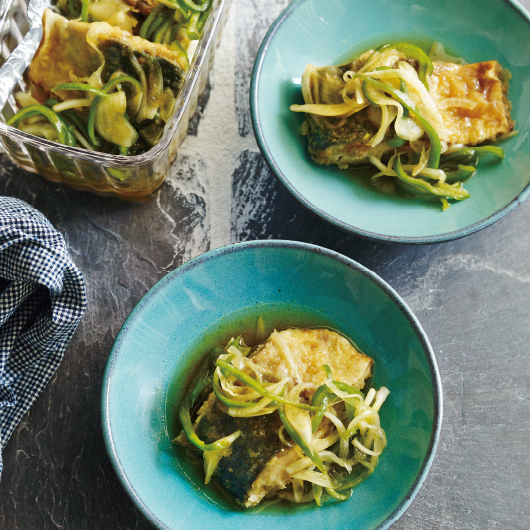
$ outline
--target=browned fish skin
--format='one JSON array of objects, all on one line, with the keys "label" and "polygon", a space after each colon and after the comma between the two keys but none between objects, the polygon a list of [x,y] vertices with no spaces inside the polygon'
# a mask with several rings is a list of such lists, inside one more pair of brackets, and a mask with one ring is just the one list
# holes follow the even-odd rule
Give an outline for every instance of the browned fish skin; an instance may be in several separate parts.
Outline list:
[{"label": "browned fish skin", "polygon": [[394,148],[387,144],[394,136],[393,132],[389,129],[383,141],[375,148],[368,145],[369,140],[377,133],[381,120],[381,110],[370,106],[347,118],[337,118],[317,117],[307,114],[308,134],[308,151],[313,160],[320,164],[358,165],[366,162],[370,155],[381,157],[388,152],[394,152]]},{"label": "browned fish skin", "polygon": [[[496,61],[487,61],[478,63],[465,65],[459,65],[451,63],[434,63],[434,71],[429,83],[433,100],[438,106],[448,133],[440,139],[451,143],[472,146],[488,140],[495,140],[497,136],[511,132],[514,124],[510,116],[511,105],[507,99],[508,85],[507,80],[503,80],[503,73],[501,65]],[[471,109],[456,106],[444,108],[443,101],[448,98],[461,98],[472,101],[476,105]]]},{"label": "browned fish skin", "polygon": [[280,440],[277,433],[281,425],[280,417],[277,413],[261,416],[246,418],[238,418],[230,416],[218,408],[218,403],[214,397],[205,409],[196,427],[196,431],[200,439],[208,443],[212,443],[239,430],[243,433],[232,443],[230,454],[221,459],[215,471],[214,475],[239,503],[243,504],[253,483],[269,461],[285,447]]},{"label": "browned fish skin", "polygon": [[154,0],[123,0],[126,4],[130,6],[135,11],[140,13],[145,16],[149,15],[159,3],[158,1]]}]

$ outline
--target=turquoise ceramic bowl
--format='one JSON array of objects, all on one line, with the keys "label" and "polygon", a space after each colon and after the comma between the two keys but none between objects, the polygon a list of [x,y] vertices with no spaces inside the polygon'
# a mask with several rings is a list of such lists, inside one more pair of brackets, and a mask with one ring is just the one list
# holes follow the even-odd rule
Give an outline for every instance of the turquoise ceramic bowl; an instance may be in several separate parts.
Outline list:
[{"label": "turquoise ceramic bowl", "polygon": [[[528,13],[515,1],[489,0],[294,0],[274,23],[264,40],[255,63],[250,96],[252,118],[258,143],[270,167],[282,184],[305,206],[321,217],[348,231],[377,240],[402,243],[435,243],[463,237],[488,226],[516,208],[530,193],[530,142],[527,137],[530,130],[530,29]],[[373,171],[343,170],[314,163],[307,153],[307,139],[299,133],[304,116],[289,111],[290,104],[303,102],[299,81],[308,62],[318,66],[341,63],[373,46],[404,39],[428,47],[435,41],[442,42],[451,54],[464,57],[469,63],[495,59],[511,70],[513,77],[509,94],[519,135],[501,144],[507,155],[502,163],[482,163],[477,174],[465,185],[472,197],[460,203],[453,203],[449,210],[442,212],[439,201],[428,202],[383,194],[368,184],[368,177]]]},{"label": "turquoise ceramic bowl", "polygon": [[[316,246],[286,241],[255,241],[214,250],[191,261],[169,274],[151,289],[129,316],[117,338],[109,359],[104,377],[102,403],[103,430],[108,452],[122,484],[144,515],[161,529],[218,528],[245,530],[258,527],[263,530],[342,528],[363,529],[386,528],[403,513],[421,487],[433,459],[440,432],[442,413],[442,398],[439,374],[431,347],[419,323],[403,301],[387,284],[370,271],[344,256]],[[330,326],[352,338],[362,350],[376,360],[375,387],[386,385],[392,392],[381,411],[381,422],[387,433],[388,445],[374,474],[355,491],[350,501],[296,510],[289,505],[272,507],[260,513],[245,512],[233,505],[214,487],[203,485],[204,476],[202,470],[186,461],[180,448],[169,442],[179,432],[176,421],[177,407],[185,389],[185,382],[203,353],[242,330],[252,334],[258,315],[263,316],[268,331],[287,326]]]}]

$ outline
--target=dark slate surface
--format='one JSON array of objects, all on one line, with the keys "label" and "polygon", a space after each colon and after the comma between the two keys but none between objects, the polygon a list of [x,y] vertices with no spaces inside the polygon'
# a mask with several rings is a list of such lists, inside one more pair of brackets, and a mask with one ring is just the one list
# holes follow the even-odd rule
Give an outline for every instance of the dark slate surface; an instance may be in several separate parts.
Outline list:
[{"label": "dark slate surface", "polygon": [[[420,493],[394,529],[529,529],[530,513],[530,422],[529,417],[530,329],[530,201],[488,229],[456,242],[430,246],[394,246],[362,240],[336,229],[302,208],[274,179],[256,148],[247,144],[252,135],[248,106],[248,86],[254,57],[267,28],[287,2],[283,0],[233,0],[238,14],[233,20],[235,65],[233,77],[234,117],[243,148],[234,153],[232,174],[224,176],[231,193],[230,233],[225,243],[263,238],[303,240],[341,252],[378,273],[405,298],[425,328],[437,357],[444,387],[444,420],[440,444],[433,467]],[[148,529],[152,527],[134,507],[117,480],[103,445],[99,411],[102,375],[112,343],[129,312],[150,287],[167,272],[210,247],[209,226],[211,209],[218,206],[211,192],[207,160],[190,160],[185,148],[172,177],[173,185],[165,185],[156,200],[138,205],[71,190],[15,168],[4,156],[0,157],[0,194],[22,198],[43,212],[65,236],[74,259],[84,273],[88,286],[89,307],[56,375],[20,425],[4,451],[4,470],[0,487],[0,528],[8,530],[53,529]],[[200,114],[189,131],[196,136],[216,90],[215,84],[201,102]]]}]

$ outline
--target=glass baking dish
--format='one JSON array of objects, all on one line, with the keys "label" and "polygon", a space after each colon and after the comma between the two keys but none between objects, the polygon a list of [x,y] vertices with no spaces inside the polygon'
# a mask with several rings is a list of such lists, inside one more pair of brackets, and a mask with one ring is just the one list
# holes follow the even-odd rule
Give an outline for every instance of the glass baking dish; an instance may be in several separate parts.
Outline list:
[{"label": "glass baking dish", "polygon": [[[4,123],[18,111],[13,92],[27,89],[25,71],[40,41],[42,31],[35,10],[41,17],[43,9],[51,5],[50,0],[32,0],[28,17],[28,0],[2,0],[0,7],[0,42],[1,46],[0,63],[0,98],[7,101],[0,114],[0,140],[10,158],[25,170],[38,173],[51,181],[62,182],[76,189],[87,190],[103,195],[117,195],[124,199],[140,201],[152,198],[163,182],[183,140],[186,136],[189,122],[196,110],[199,97],[204,90],[225,19],[230,0],[215,0],[203,33],[194,54],[182,88],[178,95],[173,113],[159,142],[147,152],[136,156],[123,156],[94,152],[81,148],[65,146],[21,131]],[[2,98],[2,89],[9,85],[14,76],[17,86]],[[6,62],[12,53],[12,61]]]}]

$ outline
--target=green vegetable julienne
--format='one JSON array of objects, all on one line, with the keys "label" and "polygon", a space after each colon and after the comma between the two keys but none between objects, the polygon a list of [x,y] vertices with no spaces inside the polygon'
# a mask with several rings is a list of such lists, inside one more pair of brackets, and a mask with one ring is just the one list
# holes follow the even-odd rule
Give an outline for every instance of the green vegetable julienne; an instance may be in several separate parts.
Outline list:
[{"label": "green vegetable julienne", "polygon": [[428,167],[435,169],[438,169],[441,153],[441,143],[438,135],[432,126],[417,110],[408,97],[406,102],[403,96],[405,95],[400,91],[395,89],[388,85],[375,80],[364,74],[357,73],[352,77],[361,79],[366,83],[370,84],[382,91],[387,93],[404,107],[408,109],[409,113],[415,118],[428,135],[431,145],[428,163]]},{"label": "green vegetable julienne", "polygon": [[199,19],[201,14],[197,12],[193,14],[190,18],[187,29],[187,34],[189,39],[192,40],[198,40],[200,37],[200,32],[198,28]]},{"label": "green vegetable julienne", "polygon": [[81,133],[86,138],[88,138],[86,127],[84,123],[74,110],[70,109],[65,110],[60,112],[77,127]]},{"label": "green vegetable julienne", "polygon": [[197,4],[191,0],[180,0],[183,5],[190,10],[196,12],[200,13],[205,11],[209,9],[211,2],[207,1],[201,4]]},{"label": "green vegetable julienne", "polygon": [[452,185],[444,183],[442,184],[433,185],[420,178],[416,178],[409,175],[403,170],[399,156],[397,156],[394,161],[393,168],[400,180],[406,184],[421,191],[427,192],[433,195],[446,198],[451,198],[458,201],[466,199],[470,197],[470,195],[462,186],[460,182]]},{"label": "green vegetable julienne", "polygon": [[303,439],[294,428],[286,416],[285,411],[283,407],[278,409],[278,410],[282,423],[288,433],[292,439],[300,448],[303,452],[315,465],[321,471],[323,471],[323,465],[320,456],[313,449],[309,447]]},{"label": "green vegetable julienne", "polygon": [[161,43],[168,29],[174,24],[174,20],[172,18],[168,16],[166,20],[162,22],[162,23],[156,30],[152,35],[152,42],[159,43]]},{"label": "green vegetable julienne", "polygon": [[342,494],[335,490],[342,486],[343,485],[340,485],[336,488],[326,488],[326,492],[334,499],[342,502],[347,500],[351,497],[352,491],[351,487],[348,492],[349,493],[346,493]]},{"label": "green vegetable julienne", "polygon": [[164,4],[160,3],[149,15],[145,20],[142,25],[140,29],[139,36],[142,38],[146,39],[151,26],[156,18],[157,18],[160,12],[164,8]]},{"label": "green vegetable julienne", "polygon": [[322,506],[322,498],[323,490],[322,486],[316,485],[318,484],[313,484],[313,493],[315,501],[318,506]]},{"label": "green vegetable julienne", "polygon": [[336,478],[340,484],[335,490],[340,491],[350,490],[358,485],[365,480],[373,473],[374,469],[365,468],[360,474],[350,476],[343,474],[340,478]]},{"label": "green vegetable julienne", "polygon": [[406,140],[398,136],[397,133],[396,133],[393,139],[389,141],[389,146],[394,147],[396,148],[401,147],[406,143]]},{"label": "green vegetable julienne", "polygon": [[61,120],[65,128],[66,134],[66,145],[73,147],[77,147],[77,141],[74,135],[73,134],[73,130],[75,130],[75,125],[69,125],[69,124],[64,117],[59,114],[58,115],[59,119]]},{"label": "green vegetable julienne", "polygon": [[212,383],[212,376],[205,374],[199,380],[189,395],[183,401],[179,409],[179,417],[184,431],[189,441],[196,447],[202,451],[210,451],[223,449],[229,446],[231,442],[227,442],[226,439],[222,439],[210,444],[205,444],[196,434],[191,421],[190,410],[194,405],[197,399]]},{"label": "green vegetable julienne", "polygon": [[88,11],[90,0],[82,0],[81,17],[81,22],[88,22],[89,15],[89,11]]},{"label": "green vegetable julienne", "polygon": [[[330,401],[337,398],[336,394],[325,384],[317,388],[313,396],[312,405],[321,408],[312,418],[312,431],[316,432],[321,423]],[[340,390],[349,394],[361,395],[364,399],[364,394],[358,390],[345,383],[338,381],[333,381],[333,384]]]},{"label": "green vegetable julienne", "polygon": [[385,45],[377,49],[376,52],[382,52],[388,49],[394,49],[405,54],[407,56],[419,62],[419,69],[418,76],[428,91],[429,89],[427,79],[427,75],[432,75],[433,71],[433,65],[432,61],[426,53],[420,48],[408,43],[400,42],[398,43]]},{"label": "green vegetable julienne", "polygon": [[228,407],[247,408],[254,407],[258,403],[252,402],[246,402],[228,398],[225,395],[221,387],[219,379],[219,376],[216,371],[213,376],[213,390],[216,396],[222,403]]},{"label": "green vegetable julienne", "polygon": [[[363,83],[362,88],[364,94],[367,100],[372,106],[376,107],[380,107],[380,105],[376,102],[374,98],[374,94],[372,94],[372,90],[369,84],[367,83]],[[391,68],[387,66],[384,66],[376,68],[373,71],[391,70]]]},{"label": "green vegetable julienne", "polygon": [[192,12],[187,9],[180,0],[172,0],[173,7],[175,10],[175,20],[180,20],[181,17],[185,22],[188,21]]},{"label": "green vegetable julienne", "polygon": [[[406,82],[401,78],[400,79],[400,91],[407,95],[408,95],[408,86]],[[410,117],[409,116],[409,109],[406,107],[404,107],[403,110],[403,116],[406,118]]]},{"label": "green vegetable julienne", "polygon": [[501,160],[505,158],[505,153],[503,149],[497,146],[487,145],[483,146],[465,147],[450,154],[444,156],[444,163],[457,158],[464,156],[473,156],[475,153],[480,154],[490,154],[501,159]]},{"label": "green vegetable julienne", "polygon": [[16,127],[21,120],[40,114],[47,118],[57,131],[58,139],[58,143],[65,145],[67,145],[68,133],[67,127],[58,114],[44,105],[30,105],[25,107],[18,112],[11,118],[7,122],[8,125],[12,125]]},{"label": "green vegetable julienne", "polygon": [[102,92],[106,95],[116,86],[122,83],[130,83],[134,85],[141,93],[142,89],[142,86],[140,82],[134,78],[126,75],[122,75],[109,80],[107,84],[103,87]]},{"label": "green vegetable julienne", "polygon": [[84,83],[65,83],[57,85],[53,90],[52,88],[52,92],[57,92],[62,90],[66,90],[85,91],[101,97],[105,97],[108,95],[101,90]]},{"label": "green vegetable julienne", "polygon": [[[67,109],[56,113],[60,116],[64,116],[67,121],[67,125],[69,121],[70,123],[78,129],[79,133],[82,134],[85,139],[92,148],[94,147],[88,138],[88,134],[84,123],[77,113],[72,109]],[[49,108],[53,108],[53,107],[60,102],[54,98],[49,98],[43,105]]]},{"label": "green vegetable julienne", "polygon": [[185,61],[186,67],[189,67],[189,60],[187,52],[185,51],[177,40],[173,40],[170,45],[171,49],[179,53],[180,57]]},{"label": "green vegetable julienne", "polygon": [[[101,144],[95,134],[95,126],[96,112],[101,96],[97,95],[92,101],[89,112],[89,115],[87,125],[87,133],[90,140],[95,146],[99,146]],[[108,93],[118,84],[127,82],[135,85],[138,90],[142,91],[142,86],[136,79],[130,76],[120,76],[109,81],[100,91],[104,97],[107,97]]]},{"label": "green vegetable julienne", "polygon": [[259,382],[244,372],[233,366],[225,361],[218,359],[216,363],[224,372],[230,374],[243,383],[260,394],[273,402],[285,404],[298,408],[316,412],[320,411],[319,407],[308,405],[302,403],[294,402],[270,392]]},{"label": "green vegetable julienne", "polygon": [[[191,0],[173,0],[170,7],[168,2],[159,4],[144,21],[140,29],[139,36],[156,43],[163,43],[167,45],[176,42],[177,33],[180,27],[186,28],[187,37],[191,40],[198,40],[202,33],[204,25],[207,19],[213,2],[209,0],[200,3],[196,3]],[[186,53],[179,42],[179,47]],[[174,47],[176,51],[180,50]]]},{"label": "green vegetable julienne", "polygon": [[161,27],[167,22],[172,23],[171,17],[168,13],[164,12],[160,12],[152,22],[148,30],[146,35],[146,39],[155,42],[155,37],[158,30]]},{"label": "green vegetable julienne", "polygon": [[213,2],[213,0],[207,0],[206,4],[208,5],[208,9],[202,12],[199,18],[198,24],[198,28],[199,34],[202,34],[203,29],[209,14],[209,9],[211,6]]}]

